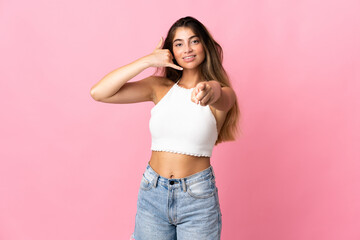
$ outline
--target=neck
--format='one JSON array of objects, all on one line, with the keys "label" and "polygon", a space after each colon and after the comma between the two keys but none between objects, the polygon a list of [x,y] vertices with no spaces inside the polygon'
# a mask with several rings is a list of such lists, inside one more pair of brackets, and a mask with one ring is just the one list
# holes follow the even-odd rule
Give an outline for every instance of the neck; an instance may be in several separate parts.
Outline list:
[{"label": "neck", "polygon": [[200,76],[200,71],[197,69],[186,69],[184,68],[180,82],[180,86],[181,85],[187,88],[191,88],[195,87],[198,83],[202,81],[201,74]]}]

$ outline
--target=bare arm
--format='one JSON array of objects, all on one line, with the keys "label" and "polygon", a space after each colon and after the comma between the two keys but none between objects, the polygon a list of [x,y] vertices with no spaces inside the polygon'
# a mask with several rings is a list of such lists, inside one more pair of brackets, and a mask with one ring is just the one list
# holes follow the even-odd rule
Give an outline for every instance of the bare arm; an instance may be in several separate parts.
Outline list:
[{"label": "bare arm", "polygon": [[144,70],[150,66],[145,57],[143,57],[131,63],[114,70],[106,75],[98,82],[92,87],[90,93],[93,99],[99,101],[108,98],[112,96],[127,82]]},{"label": "bare arm", "polygon": [[212,104],[210,105],[212,106],[218,110],[227,112],[227,111],[231,109],[235,102],[236,95],[235,94],[232,88],[228,87],[222,87],[220,96],[218,100]]},{"label": "bare arm", "polygon": [[97,101],[112,103],[128,103],[152,100],[153,92],[152,86],[153,80],[157,77],[151,76],[136,82],[126,83],[148,67],[172,67],[181,70],[183,69],[172,62],[173,57],[168,49],[161,49],[163,42],[162,38],[154,51],[150,54],[138,59],[131,63],[114,70],[106,75],[90,89],[90,93],[93,99]]}]

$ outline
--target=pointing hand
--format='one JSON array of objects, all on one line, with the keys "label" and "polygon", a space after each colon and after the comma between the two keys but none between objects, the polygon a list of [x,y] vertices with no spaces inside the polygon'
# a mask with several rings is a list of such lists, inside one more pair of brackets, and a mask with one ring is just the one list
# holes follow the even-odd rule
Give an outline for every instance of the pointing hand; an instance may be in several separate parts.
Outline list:
[{"label": "pointing hand", "polygon": [[221,94],[221,87],[220,83],[214,80],[210,81],[204,81],[197,84],[195,88],[192,92],[191,95],[191,99],[194,103],[199,104],[202,106],[210,105],[214,103],[220,98]]}]

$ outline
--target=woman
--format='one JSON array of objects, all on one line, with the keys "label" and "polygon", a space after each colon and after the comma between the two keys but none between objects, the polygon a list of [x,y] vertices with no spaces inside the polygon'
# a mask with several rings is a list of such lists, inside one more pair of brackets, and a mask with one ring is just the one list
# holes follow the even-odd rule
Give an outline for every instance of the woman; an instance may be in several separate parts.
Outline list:
[{"label": "woman", "polygon": [[[222,48],[212,37],[203,24],[196,19],[188,16],[175,22],[170,29],[165,40],[162,38],[153,52],[129,64],[112,71],[91,88],[91,95],[95,100],[107,103],[130,103],[146,101],[153,101],[155,105],[151,110],[151,116],[149,125],[152,138],[151,148],[152,152],[151,157],[143,174],[138,195],[137,208],[133,237],[137,240],[170,240],[174,239],[183,240],[187,239],[208,240],[220,239],[222,224],[222,218],[214,172],[210,162],[213,146],[221,142],[233,140],[237,129],[237,121],[240,114],[235,93],[232,89],[227,75],[222,66]],[[136,82],[127,82],[148,67],[157,67],[164,72],[160,75],[153,75]]]}]

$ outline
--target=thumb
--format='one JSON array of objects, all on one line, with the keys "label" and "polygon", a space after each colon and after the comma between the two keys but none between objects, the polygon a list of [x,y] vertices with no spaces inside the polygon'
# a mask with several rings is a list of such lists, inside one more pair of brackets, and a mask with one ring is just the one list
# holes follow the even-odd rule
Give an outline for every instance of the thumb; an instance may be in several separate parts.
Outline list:
[{"label": "thumb", "polygon": [[156,49],[161,49],[163,44],[163,37],[161,37],[160,41],[157,46]]}]

